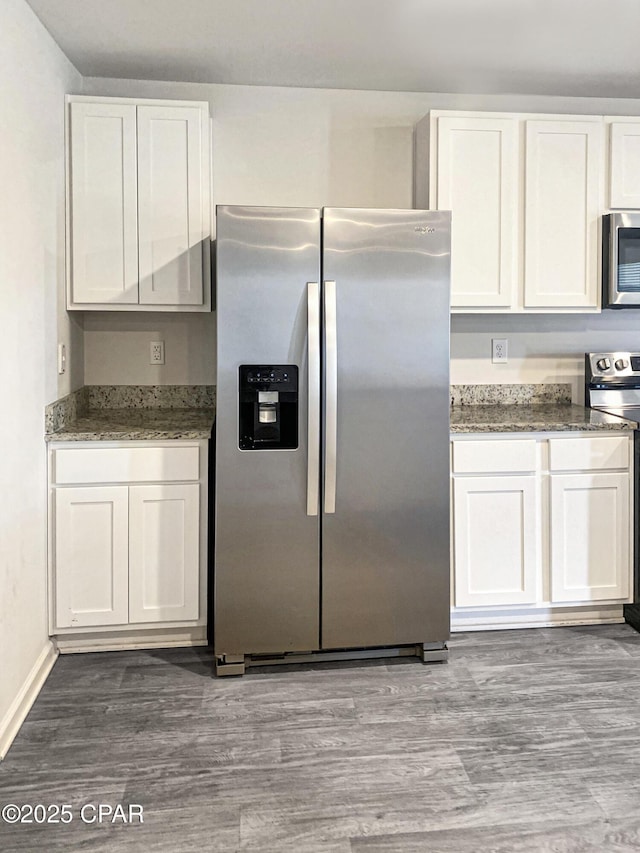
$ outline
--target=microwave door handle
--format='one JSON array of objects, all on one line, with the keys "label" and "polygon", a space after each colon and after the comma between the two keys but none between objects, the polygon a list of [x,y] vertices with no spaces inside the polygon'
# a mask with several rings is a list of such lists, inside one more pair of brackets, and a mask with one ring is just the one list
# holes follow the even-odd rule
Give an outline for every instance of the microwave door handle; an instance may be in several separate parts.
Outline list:
[{"label": "microwave door handle", "polygon": [[307,282],[307,319],[308,323],[307,338],[308,353],[307,357],[308,367],[307,458],[307,507],[306,512],[309,517],[318,515],[320,462],[320,298],[318,282]]},{"label": "microwave door handle", "polygon": [[325,356],[325,467],[324,490],[324,513],[329,514],[335,513],[336,503],[337,451],[337,338],[336,281],[324,281]]}]

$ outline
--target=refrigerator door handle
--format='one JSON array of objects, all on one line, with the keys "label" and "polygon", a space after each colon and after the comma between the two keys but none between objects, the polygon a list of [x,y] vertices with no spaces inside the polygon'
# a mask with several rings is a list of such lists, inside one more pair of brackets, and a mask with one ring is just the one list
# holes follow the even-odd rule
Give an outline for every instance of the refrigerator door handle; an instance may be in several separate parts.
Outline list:
[{"label": "refrigerator door handle", "polygon": [[336,499],[337,428],[337,339],[336,310],[336,281],[324,281],[324,287],[325,353],[325,465],[324,492],[324,513],[335,513]]},{"label": "refrigerator door handle", "polygon": [[319,489],[320,441],[320,305],[319,282],[307,282],[308,355],[308,425],[307,448],[307,507],[306,512],[308,516],[318,515]]}]

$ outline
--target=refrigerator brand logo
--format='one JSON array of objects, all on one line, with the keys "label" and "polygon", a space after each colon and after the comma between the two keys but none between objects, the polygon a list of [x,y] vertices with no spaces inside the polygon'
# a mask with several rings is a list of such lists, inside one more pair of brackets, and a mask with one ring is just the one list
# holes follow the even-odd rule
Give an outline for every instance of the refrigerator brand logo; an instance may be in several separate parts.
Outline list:
[{"label": "refrigerator brand logo", "polygon": [[426,234],[427,233],[435,233],[435,227],[427,226],[415,226],[414,228],[415,232]]}]

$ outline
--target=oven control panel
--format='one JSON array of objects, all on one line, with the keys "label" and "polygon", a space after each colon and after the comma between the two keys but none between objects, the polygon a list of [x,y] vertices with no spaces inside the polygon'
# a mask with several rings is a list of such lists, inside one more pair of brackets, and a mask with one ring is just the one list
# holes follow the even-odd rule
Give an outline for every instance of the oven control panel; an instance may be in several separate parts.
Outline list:
[{"label": "oven control panel", "polygon": [[585,354],[585,379],[586,383],[604,381],[627,381],[636,382],[640,381],[640,353],[620,352],[600,352]]}]

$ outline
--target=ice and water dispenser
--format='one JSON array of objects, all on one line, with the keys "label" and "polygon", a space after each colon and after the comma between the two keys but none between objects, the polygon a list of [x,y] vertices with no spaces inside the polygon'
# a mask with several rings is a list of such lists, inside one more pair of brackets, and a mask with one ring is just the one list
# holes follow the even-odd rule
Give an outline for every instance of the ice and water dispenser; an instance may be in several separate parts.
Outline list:
[{"label": "ice and water dispenser", "polygon": [[239,373],[239,448],[243,450],[294,449],[298,447],[298,369],[296,365],[240,365]]}]

